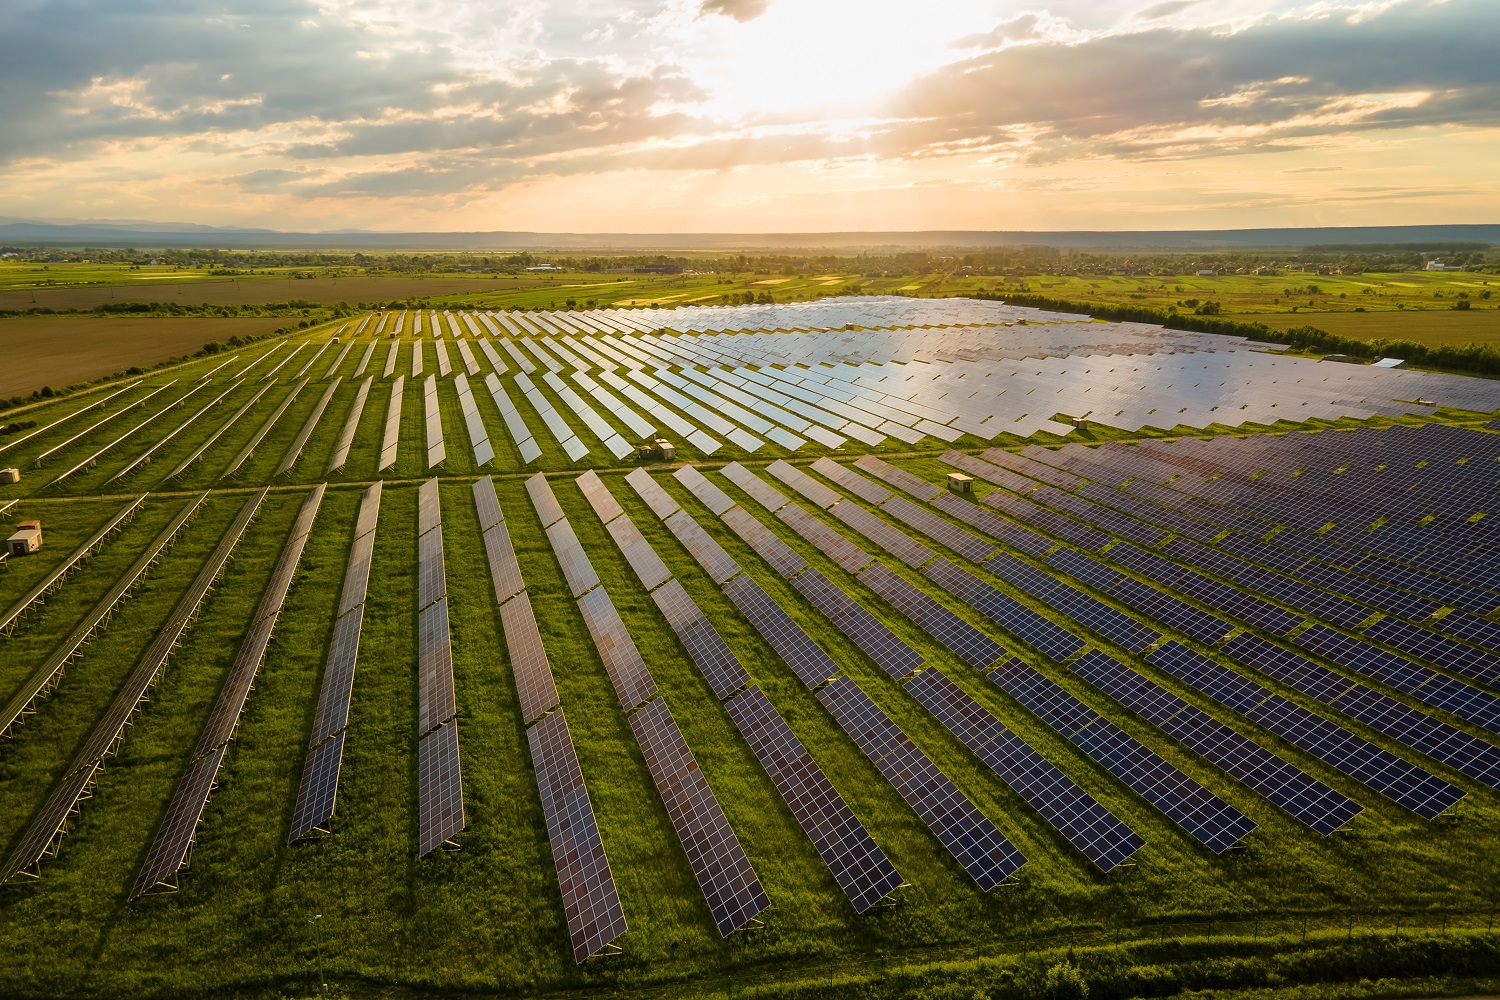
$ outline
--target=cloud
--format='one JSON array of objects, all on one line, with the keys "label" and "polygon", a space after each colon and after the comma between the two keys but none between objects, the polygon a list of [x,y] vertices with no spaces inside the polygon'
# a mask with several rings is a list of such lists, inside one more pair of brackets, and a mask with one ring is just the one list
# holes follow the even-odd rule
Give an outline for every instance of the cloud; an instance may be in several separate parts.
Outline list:
[{"label": "cloud", "polygon": [[716,14],[729,17],[741,22],[748,22],[762,15],[769,8],[771,0],[703,0],[700,9],[700,15]]},{"label": "cloud", "polygon": [[1202,0],[1169,0],[1166,2],[1160,3],[1139,12],[1134,16],[1137,21],[1148,21],[1157,20],[1169,17],[1197,5]]}]

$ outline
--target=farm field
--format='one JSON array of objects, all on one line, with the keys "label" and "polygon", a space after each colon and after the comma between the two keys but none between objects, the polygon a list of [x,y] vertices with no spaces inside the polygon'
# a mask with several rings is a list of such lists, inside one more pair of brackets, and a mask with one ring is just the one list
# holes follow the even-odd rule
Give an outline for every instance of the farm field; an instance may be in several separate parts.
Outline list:
[{"label": "farm field", "polygon": [[0,372],[0,397],[28,394],[46,384],[58,387],[91,380],[133,367],[149,367],[171,356],[193,354],[209,341],[223,341],[235,336],[258,337],[285,325],[287,321],[273,318],[184,318],[65,316],[0,317],[0,351],[7,362]]},{"label": "farm field", "polygon": [[[1232,987],[1254,963],[1360,963],[1361,974],[1405,978],[1403,939],[1429,956],[1491,944],[1500,833],[1500,593],[1485,551],[1500,390],[1487,381],[1268,356],[1231,339],[1064,319],[990,302],[852,298],[815,304],[669,312],[421,312],[359,316],[33,407],[37,428],[0,438],[0,465],[21,468],[22,482],[0,487],[0,527],[40,518],[47,544],[0,566],[0,708],[0,765],[0,940],[0,991],[9,996],[313,995],[322,969],[333,995],[889,996],[967,983],[1005,997],[1029,995],[1049,966],[1071,957],[1106,998]],[[623,924],[581,950],[553,857],[563,849],[541,733],[564,720],[587,799],[566,798],[573,829],[596,829]],[[726,923],[679,822],[720,812],[765,900]],[[641,720],[665,705],[714,807],[676,808]],[[337,743],[330,814],[294,845],[305,760]],[[894,880],[858,900],[813,817],[849,816],[844,848]],[[51,796],[91,777],[55,853],[33,851]],[[802,750],[757,740],[742,713],[754,686]],[[148,879],[163,829],[196,836],[192,850]],[[834,797],[806,813],[793,789],[816,773]],[[676,442],[675,458],[641,461],[635,445],[662,435]],[[186,777],[206,774],[195,808],[174,807]],[[671,589],[700,612],[690,627],[664,597]],[[434,763],[429,747],[456,732],[457,756]],[[28,598],[78,552],[81,561],[34,602]],[[92,636],[72,658],[58,654],[92,620]],[[943,489],[957,471],[973,476],[964,495]]]},{"label": "farm field", "polygon": [[1411,340],[1426,344],[1461,344],[1472,343],[1493,344],[1500,340],[1500,310],[1430,311],[1408,312],[1293,314],[1282,313],[1250,314],[1235,318],[1249,322],[1261,322],[1274,328],[1285,329],[1307,324],[1337,335],[1369,339]]}]

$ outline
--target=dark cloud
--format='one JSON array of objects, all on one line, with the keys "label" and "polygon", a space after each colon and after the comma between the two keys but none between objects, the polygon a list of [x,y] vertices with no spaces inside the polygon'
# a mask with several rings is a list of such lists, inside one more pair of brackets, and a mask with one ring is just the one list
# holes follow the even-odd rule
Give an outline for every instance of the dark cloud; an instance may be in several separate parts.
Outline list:
[{"label": "dark cloud", "polygon": [[770,5],[771,0],[703,0],[700,9],[700,15],[715,14],[730,17],[742,23],[755,19],[764,13]]}]

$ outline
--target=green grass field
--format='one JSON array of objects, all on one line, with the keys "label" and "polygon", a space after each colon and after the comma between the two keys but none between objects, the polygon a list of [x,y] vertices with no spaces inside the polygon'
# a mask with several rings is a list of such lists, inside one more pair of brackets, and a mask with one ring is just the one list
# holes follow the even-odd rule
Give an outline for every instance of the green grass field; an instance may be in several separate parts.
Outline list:
[{"label": "green grass field", "polygon": [[[60,845],[35,881],[0,887],[0,994],[21,997],[316,995],[320,966],[338,996],[885,996],[1046,997],[1045,970],[1071,958],[1088,974],[1094,1000],[1335,982],[1351,997],[1494,989],[1500,974],[1500,941],[1490,931],[1500,899],[1500,802],[1494,790],[1355,722],[1341,721],[1396,756],[1424,765],[1468,794],[1446,817],[1428,823],[1244,718],[1231,725],[1365,807],[1347,830],[1326,839],[889,556],[878,557],[895,572],[1005,645],[1259,825],[1242,847],[1218,857],[741,492],[716,470],[735,459],[761,474],[773,459],[852,458],[867,448],[679,452],[767,527],[1146,840],[1131,864],[1104,875],[659,465],[657,479],[1030,860],[1014,883],[985,894],[623,478],[634,462],[614,462],[539,376],[535,383],[593,450],[571,463],[534,412],[520,409],[544,456],[524,468],[481,377],[469,379],[498,457],[484,469],[474,463],[453,378],[437,379],[448,461],[427,470],[421,379],[411,378],[411,337],[404,338],[394,372],[407,375],[396,467],[377,470],[389,392],[383,340],[370,360],[371,391],[344,470],[325,472],[355,394],[368,335],[336,367],[341,382],[292,471],[274,474],[329,383],[334,323],[146,377],[170,401],[218,365],[213,384],[61,485],[52,478],[116,435],[110,424],[36,468],[30,460],[75,431],[72,421],[0,454],[25,473],[2,524],[40,517],[48,545],[0,569],[1,612],[130,498],[151,492],[135,517],[0,641],[0,701],[8,698],[197,490],[211,497],[23,724],[0,744],[0,852],[8,855],[250,492],[268,482],[273,488]],[[593,466],[907,881],[890,906],[857,916],[710,688],[574,482]],[[523,483],[543,470],[772,901],[760,925],[721,939]],[[629,923],[620,954],[575,965],[471,485],[492,472]],[[308,489],[331,484],[176,891],[126,899]],[[467,828],[458,851],[417,859],[417,483],[439,476]],[[285,843],[363,487],[379,478],[385,485],[333,833],[294,847]],[[1088,441],[1353,428],[1350,420],[1127,432],[1096,425],[1071,438]],[[933,440],[915,448],[892,440],[874,451],[934,483],[949,472]],[[264,385],[263,376],[290,355],[261,401],[179,477],[166,477]],[[300,378],[310,380],[233,478],[222,474]],[[127,477],[115,473],[231,384],[234,389]],[[1493,415],[1444,410],[1428,417],[1371,418],[1370,427],[1433,421],[1481,428]],[[26,411],[43,425],[80,410],[109,389],[103,387]],[[973,565],[981,578],[1059,624],[1068,619]],[[1167,678],[1098,634],[1087,639],[1160,682]],[[1004,435],[956,442],[966,452],[1036,443]],[[1179,683],[1165,682],[1194,705],[1227,720],[1227,712]],[[840,490],[843,500],[910,532],[881,509]],[[1431,709],[1466,733],[1493,740],[1484,729]],[[1281,687],[1277,690],[1316,712],[1333,711]],[[813,517],[861,542],[825,511]],[[512,370],[501,383],[521,403]],[[428,339],[423,374],[436,374]]]}]

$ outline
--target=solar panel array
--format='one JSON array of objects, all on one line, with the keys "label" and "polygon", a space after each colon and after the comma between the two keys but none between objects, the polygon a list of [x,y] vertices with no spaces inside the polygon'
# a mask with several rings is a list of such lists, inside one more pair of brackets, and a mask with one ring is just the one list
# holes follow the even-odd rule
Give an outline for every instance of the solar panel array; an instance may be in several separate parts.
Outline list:
[{"label": "solar panel array", "polygon": [[358,388],[355,398],[337,441],[326,472],[332,473],[343,468],[346,462],[364,410],[373,378],[365,378]]},{"label": "solar panel array", "polygon": [[278,406],[263,422],[256,432],[235,457],[219,478],[233,477],[253,455],[257,448],[291,405],[295,402],[308,380],[304,378],[293,387]]},{"label": "solar panel array", "polygon": [[378,469],[384,471],[394,466],[397,459],[400,433],[401,417],[404,399],[404,377],[397,377],[392,384],[385,423]]},{"label": "solar panel array", "polygon": [[427,468],[432,468],[446,460],[446,453],[440,407],[437,396],[436,379],[429,375],[423,384],[427,453]]},{"label": "solar panel array", "polygon": [[297,435],[289,446],[274,474],[279,476],[289,471],[296,465],[307,442],[315,430],[341,382],[341,378],[335,378],[327,387]]},{"label": "solar panel array", "polygon": [[[107,538],[130,520],[147,498],[148,494],[144,494],[128,502],[113,514],[81,544],[56,564],[0,617],[0,634],[8,634],[20,618],[40,603],[46,594],[90,555],[103,545]],[[17,501],[11,501],[6,507],[13,505]]]},{"label": "solar panel array", "polygon": [[440,847],[449,846],[465,826],[456,721],[457,710],[452,661],[438,479],[427,480],[419,488],[418,512],[419,546],[418,647],[419,827],[418,855],[424,857]]},{"label": "solar panel array", "polygon": [[494,451],[465,374],[459,373],[454,382],[474,456],[475,466],[482,466],[494,459]]},{"label": "solar panel array", "polygon": [[314,832],[327,832],[335,810],[337,788],[363,624],[368,579],[372,563],[382,488],[378,481],[362,493],[356,518],[355,537],[348,559],[333,633],[327,653],[314,718],[288,839],[290,844]]},{"label": "solar panel array", "polygon": [[189,768],[180,780],[130,892],[131,900],[162,885],[169,885],[185,864],[204,808],[262,662],[322,502],[325,488],[319,485],[305,499],[225,680],[195,747]]}]

